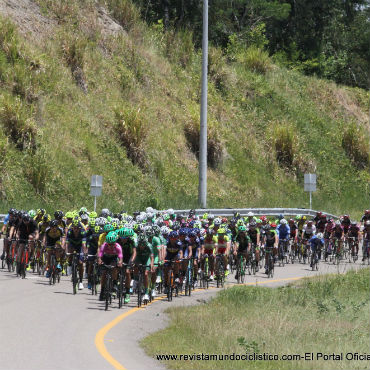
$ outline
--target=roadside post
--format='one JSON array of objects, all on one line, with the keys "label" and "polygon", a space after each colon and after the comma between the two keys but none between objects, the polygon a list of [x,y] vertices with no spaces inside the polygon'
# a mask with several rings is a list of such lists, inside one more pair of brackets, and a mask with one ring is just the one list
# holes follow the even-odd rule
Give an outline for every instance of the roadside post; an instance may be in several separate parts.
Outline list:
[{"label": "roadside post", "polygon": [[102,183],[103,177],[99,175],[92,175],[91,180],[90,195],[93,196],[94,196],[94,212],[96,212],[96,198],[102,194]]},{"label": "roadside post", "polygon": [[310,206],[309,208],[311,211],[312,207],[312,192],[315,192],[316,190],[316,174],[304,174],[304,191],[309,192],[310,200]]}]

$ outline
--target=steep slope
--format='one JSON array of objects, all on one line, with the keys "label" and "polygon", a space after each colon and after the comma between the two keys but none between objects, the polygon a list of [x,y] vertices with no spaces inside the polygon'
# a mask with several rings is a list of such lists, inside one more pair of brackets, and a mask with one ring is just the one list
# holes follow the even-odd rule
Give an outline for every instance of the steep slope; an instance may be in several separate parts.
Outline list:
[{"label": "steep slope", "polygon": [[[104,175],[104,194],[99,201],[115,209],[127,208],[131,210],[148,205],[159,207],[192,207],[197,205],[198,162],[196,157],[198,130],[201,54],[194,49],[189,32],[164,33],[161,24],[150,28],[141,22],[138,14],[129,1],[90,1],[8,0],[0,8],[3,18],[0,24],[0,122],[3,128],[0,134],[0,147],[3,171],[0,177],[0,204],[27,208],[41,206],[67,208],[93,204],[89,192],[89,179],[92,174]],[[251,49],[223,54],[218,48],[210,48],[209,112],[209,207],[276,206],[308,206],[308,196],[303,190],[303,173],[314,170],[318,176],[318,190],[314,195],[314,207],[337,213],[348,211],[356,214],[368,204],[369,179],[367,104],[369,97],[365,91],[343,87],[278,67],[261,50]],[[19,12],[8,10],[21,2],[27,5],[28,16],[19,24]],[[34,25],[34,16],[43,26]]]}]

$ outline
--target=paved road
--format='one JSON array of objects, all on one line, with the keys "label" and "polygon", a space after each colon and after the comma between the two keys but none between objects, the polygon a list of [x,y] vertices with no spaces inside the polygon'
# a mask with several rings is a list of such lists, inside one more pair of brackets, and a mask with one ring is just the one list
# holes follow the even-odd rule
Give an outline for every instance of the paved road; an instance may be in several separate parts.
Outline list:
[{"label": "paved road", "polygon": [[[218,289],[199,290],[190,297],[175,298],[171,303],[164,300],[156,301],[145,308],[137,310],[135,299],[128,306],[119,310],[115,301],[112,308],[105,313],[103,305],[85,289],[74,296],[69,277],[62,277],[61,283],[51,287],[45,278],[29,273],[26,280],[22,280],[4,270],[0,270],[1,307],[0,344],[1,352],[0,369],[14,370],[27,368],[31,370],[62,369],[139,369],[149,368],[156,369],[163,368],[156,361],[146,356],[137,343],[148,334],[164,327],[168,321],[163,312],[168,306],[196,304],[205,300],[217,293]],[[245,279],[247,284],[261,284],[272,287],[288,283],[299,277],[318,275],[310,270],[308,265],[294,264],[282,268],[276,267],[273,281],[261,273]],[[338,267],[321,262],[319,273],[344,272],[351,268],[361,268],[360,264],[341,263]],[[109,329],[107,324],[118,317],[106,334],[103,330]],[[230,277],[229,281],[235,281]]]}]

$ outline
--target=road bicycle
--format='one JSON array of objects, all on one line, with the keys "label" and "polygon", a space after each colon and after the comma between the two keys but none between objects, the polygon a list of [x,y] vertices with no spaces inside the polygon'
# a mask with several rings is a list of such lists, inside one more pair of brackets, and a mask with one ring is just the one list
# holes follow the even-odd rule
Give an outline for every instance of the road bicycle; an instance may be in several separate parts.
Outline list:
[{"label": "road bicycle", "polygon": [[222,287],[224,287],[225,277],[224,254],[218,254],[216,255],[215,264],[215,276],[217,284],[217,288]]}]

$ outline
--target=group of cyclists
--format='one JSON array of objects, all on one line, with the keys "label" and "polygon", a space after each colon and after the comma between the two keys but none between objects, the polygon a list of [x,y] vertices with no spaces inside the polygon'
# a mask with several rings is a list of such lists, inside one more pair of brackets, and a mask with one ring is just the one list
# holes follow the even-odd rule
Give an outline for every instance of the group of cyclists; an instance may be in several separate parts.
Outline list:
[{"label": "group of cyclists", "polygon": [[[232,218],[217,217],[209,213],[198,215],[191,209],[188,214],[176,214],[174,210],[158,211],[150,207],[143,212],[135,212],[131,215],[124,211],[113,213],[103,208],[99,215],[83,207],[78,211],[56,211],[53,218],[43,209],[24,211],[11,208],[5,218],[1,232],[4,236],[4,247],[1,256],[2,266],[24,277],[27,271],[31,270],[50,279],[65,274],[75,276],[74,289],[84,290],[83,279],[87,277],[88,289],[95,289],[100,282],[100,300],[105,300],[108,289],[115,293],[119,287],[124,303],[130,302],[130,296],[137,288],[137,281],[141,281],[144,301],[152,300],[162,288],[165,294],[186,284],[189,293],[200,284],[204,286],[215,279],[222,286],[229,273],[235,271],[235,279],[242,283],[247,272],[254,274],[264,267],[267,275],[272,277],[275,263],[309,262],[312,268],[317,270],[320,259],[341,261],[344,257],[355,263],[359,255],[359,246],[363,240],[362,260],[369,262],[370,210],[366,210],[360,222],[351,221],[349,216],[345,215],[335,220],[320,212],[312,219],[302,215],[287,219],[281,213],[276,220],[263,216],[257,216],[250,212],[244,217],[236,212]],[[106,283],[108,278],[112,280],[111,289]]]}]

